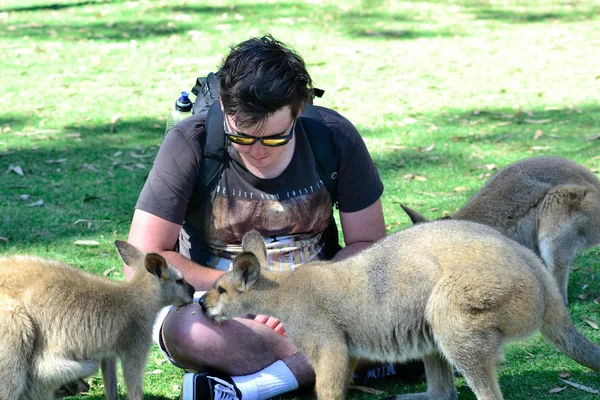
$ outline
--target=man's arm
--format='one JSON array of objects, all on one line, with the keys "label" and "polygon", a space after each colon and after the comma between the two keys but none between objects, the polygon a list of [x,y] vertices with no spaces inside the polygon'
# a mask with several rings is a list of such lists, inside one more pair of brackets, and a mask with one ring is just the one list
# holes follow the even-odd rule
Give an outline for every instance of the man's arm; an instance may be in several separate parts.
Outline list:
[{"label": "man's arm", "polygon": [[342,230],[346,246],[335,255],[334,260],[338,260],[360,251],[386,236],[385,222],[380,198],[375,203],[362,210],[350,213],[340,212],[340,221],[342,226]]},{"label": "man's arm", "polygon": [[[154,252],[160,254],[171,264],[178,268],[186,280],[197,290],[208,290],[219,276],[225,272],[216,269],[203,267],[181,255],[173,250],[182,226],[136,208],[133,218],[128,238],[128,242],[135,246],[144,252]],[[124,267],[125,277],[129,279],[132,274],[132,269],[126,265]]]}]

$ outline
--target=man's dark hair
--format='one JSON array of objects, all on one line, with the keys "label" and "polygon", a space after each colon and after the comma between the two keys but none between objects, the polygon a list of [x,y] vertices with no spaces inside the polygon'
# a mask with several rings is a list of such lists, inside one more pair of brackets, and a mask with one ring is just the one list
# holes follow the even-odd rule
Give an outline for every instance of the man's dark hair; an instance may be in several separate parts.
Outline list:
[{"label": "man's dark hair", "polygon": [[232,47],[231,52],[225,57],[218,74],[220,85],[220,97],[226,114],[235,116],[236,126],[247,127],[263,123],[271,115],[285,106],[290,106],[293,118],[297,118],[301,108],[309,99],[310,91],[312,87],[312,79],[308,73],[303,59],[296,51],[269,35],[258,38],[252,38]]}]

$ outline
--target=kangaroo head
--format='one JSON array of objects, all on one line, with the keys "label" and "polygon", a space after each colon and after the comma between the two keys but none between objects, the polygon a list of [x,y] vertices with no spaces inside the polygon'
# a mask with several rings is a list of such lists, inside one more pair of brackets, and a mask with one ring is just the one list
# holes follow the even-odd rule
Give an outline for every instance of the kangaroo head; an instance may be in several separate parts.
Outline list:
[{"label": "kangaroo head", "polygon": [[231,269],[217,280],[211,289],[204,294],[200,300],[200,304],[204,313],[218,323],[250,312],[246,308],[248,304],[248,293],[260,276],[261,266],[266,263],[266,249],[263,237],[254,229],[244,236],[242,242],[242,253],[234,258]]},{"label": "kangaroo head", "polygon": [[161,291],[162,302],[165,306],[170,305],[180,306],[191,303],[193,300],[194,288],[185,281],[181,273],[174,267],[168,264],[166,260],[160,255],[156,253],[144,253],[129,243],[124,241],[116,240],[115,245],[122,260],[135,271],[135,276],[139,276],[139,274],[150,273],[157,279],[160,285]]}]

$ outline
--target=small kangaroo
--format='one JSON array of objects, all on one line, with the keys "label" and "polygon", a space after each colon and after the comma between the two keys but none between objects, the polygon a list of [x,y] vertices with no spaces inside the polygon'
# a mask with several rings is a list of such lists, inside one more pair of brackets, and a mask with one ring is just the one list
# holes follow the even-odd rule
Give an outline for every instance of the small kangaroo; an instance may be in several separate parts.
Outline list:
[{"label": "small kangaroo", "polygon": [[[583,166],[563,158],[550,156],[523,159],[500,170],[490,178],[487,183],[462,207],[449,218],[479,222],[495,228],[505,235],[532,250],[541,257],[554,276],[559,286],[564,302],[568,304],[567,294],[570,265],[578,251],[600,244],[600,181],[593,173]],[[406,206],[401,206],[415,224],[428,221],[424,216]]]},{"label": "small kangaroo", "polygon": [[271,315],[283,321],[289,338],[305,355],[316,372],[316,391],[319,400],[340,400],[344,398],[357,358],[392,363],[423,357],[429,391],[420,394],[398,395],[393,399],[458,400],[452,365],[460,371],[479,400],[499,400],[503,398],[499,387],[496,370],[505,343],[525,338],[540,330],[547,340],[575,361],[596,371],[600,370],[600,348],[585,338],[574,326],[554,280],[541,261],[534,253],[487,226],[467,221],[448,220],[421,224],[392,234],[360,252],[343,260],[310,262],[292,272],[272,273],[265,269],[266,253],[263,237],[256,231],[247,232],[242,241],[243,252],[233,260],[232,270],[220,277],[199,301],[204,313],[219,323],[230,318],[251,313]]},{"label": "small kangaroo", "polygon": [[106,397],[111,400],[118,399],[116,368],[116,360],[120,359],[129,400],[143,400],[143,375],[152,342],[152,325],[159,310],[166,305],[181,306],[192,302],[194,290],[176,269],[168,264],[162,256],[152,253],[144,254],[125,241],[116,241],[115,245],[122,260],[134,269],[134,276],[128,281],[116,281],[89,273],[58,261],[26,256],[0,257],[0,400],[39,400],[54,399],[67,387],[77,386],[77,381],[97,373],[101,362]]}]

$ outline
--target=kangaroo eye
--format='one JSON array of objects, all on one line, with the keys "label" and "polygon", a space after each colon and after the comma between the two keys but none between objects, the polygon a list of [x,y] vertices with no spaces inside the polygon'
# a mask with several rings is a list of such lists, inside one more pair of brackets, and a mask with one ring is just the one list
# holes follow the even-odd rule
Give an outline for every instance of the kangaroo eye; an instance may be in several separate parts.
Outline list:
[{"label": "kangaroo eye", "polygon": [[176,279],[176,284],[180,285],[184,285],[184,279],[178,279],[177,281]]},{"label": "kangaroo eye", "polygon": [[217,288],[217,292],[220,294],[226,293],[226,291],[222,286],[218,286]]}]

